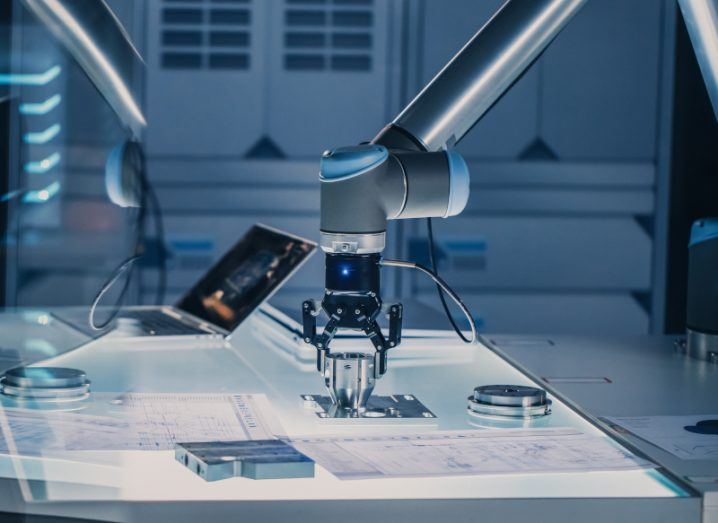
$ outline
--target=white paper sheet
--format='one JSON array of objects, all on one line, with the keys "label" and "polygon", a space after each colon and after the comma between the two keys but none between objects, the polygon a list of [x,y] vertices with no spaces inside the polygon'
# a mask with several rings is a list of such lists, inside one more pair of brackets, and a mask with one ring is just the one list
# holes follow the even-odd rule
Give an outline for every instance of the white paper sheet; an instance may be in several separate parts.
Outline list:
[{"label": "white paper sheet", "polygon": [[573,429],[504,429],[479,431],[447,431],[405,435],[300,437],[291,439],[291,444],[340,479],[364,479],[388,477],[421,477],[492,474],[630,470],[651,467],[650,463],[632,455],[604,437],[589,436]]},{"label": "white paper sheet", "polygon": [[133,442],[130,438],[130,425],[127,421],[101,416],[86,415],[73,412],[54,412],[25,409],[5,408],[0,410],[0,453],[6,454],[29,455],[53,454],[61,451],[78,450],[100,450],[109,449],[128,450],[134,447]]},{"label": "white paper sheet", "polygon": [[699,421],[708,420],[718,420],[718,414],[711,415],[675,416],[609,417],[609,421],[629,431],[635,435],[651,443],[684,460],[718,460],[718,435],[697,434],[686,430],[686,427],[694,427]]},{"label": "white paper sheet", "polygon": [[281,433],[281,428],[271,412],[271,408],[265,396],[260,394],[189,394],[131,393],[113,398],[107,415],[91,415],[78,412],[56,412],[30,409],[0,408],[0,453],[28,455],[55,455],[59,452],[78,450],[171,450],[176,442],[263,439],[270,439]]},{"label": "white paper sheet", "polygon": [[173,449],[176,442],[227,441],[233,440],[272,439],[281,429],[271,413],[271,408],[266,396],[259,394],[215,394],[131,393],[120,397],[117,404],[121,410],[123,419],[128,419],[133,426],[137,435],[139,448],[145,450],[162,450]]}]

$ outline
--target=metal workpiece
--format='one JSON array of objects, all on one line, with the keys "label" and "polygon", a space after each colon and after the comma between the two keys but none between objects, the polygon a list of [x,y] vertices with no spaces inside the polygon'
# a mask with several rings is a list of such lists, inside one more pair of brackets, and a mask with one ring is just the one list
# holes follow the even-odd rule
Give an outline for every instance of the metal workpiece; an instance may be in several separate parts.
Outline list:
[{"label": "metal workpiece", "polygon": [[[533,63],[584,4],[587,0],[509,0],[501,8],[393,121],[393,126],[403,129],[403,134],[413,138],[400,140],[406,143],[419,143],[426,151],[435,151],[455,145]],[[381,143],[383,139],[397,139],[402,133],[385,128],[374,140]]]},{"label": "metal workpiece", "polygon": [[511,418],[530,419],[547,415],[551,412],[551,402],[543,389],[528,386],[510,385],[490,385],[475,387],[473,395],[468,398],[468,413],[474,415],[501,418]]},{"label": "metal workpiece", "polygon": [[718,0],[678,0],[680,7],[696,56],[716,117],[718,117]]},{"label": "metal workpiece", "polygon": [[54,388],[77,387],[84,385],[87,381],[87,377],[84,371],[77,369],[58,367],[16,367],[5,372],[3,377],[6,384],[16,387],[39,388]]},{"label": "metal workpiece", "polygon": [[174,458],[206,481],[215,481],[235,477],[243,477],[256,480],[273,479],[306,478],[314,477],[314,462],[309,458],[280,439],[266,440],[216,441],[204,442],[181,442],[176,444]]},{"label": "metal workpiece", "polygon": [[351,353],[336,353],[327,355],[325,359],[324,377],[326,386],[333,403],[340,408],[361,411],[365,409],[367,402],[373,391],[376,380],[374,374],[374,356],[369,354],[349,352]]},{"label": "metal workpiece", "polygon": [[90,383],[84,371],[78,369],[55,367],[18,367],[8,370],[0,379],[0,390],[4,396],[12,398],[17,401],[44,402],[60,402],[81,400],[87,398],[90,392]]}]

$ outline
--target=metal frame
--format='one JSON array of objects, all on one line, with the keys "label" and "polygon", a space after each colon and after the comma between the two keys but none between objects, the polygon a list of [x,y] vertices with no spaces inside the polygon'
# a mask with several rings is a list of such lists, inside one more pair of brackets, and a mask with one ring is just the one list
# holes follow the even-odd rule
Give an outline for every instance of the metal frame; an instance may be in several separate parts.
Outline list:
[{"label": "metal frame", "polygon": [[671,146],[673,131],[673,110],[675,58],[675,38],[677,15],[677,6],[675,0],[663,0],[663,45],[659,87],[660,91],[658,111],[659,123],[656,135],[656,172],[652,275],[651,323],[650,332],[654,334],[664,333],[665,324],[668,251],[669,245],[668,239],[670,199],[670,181],[672,154]]}]

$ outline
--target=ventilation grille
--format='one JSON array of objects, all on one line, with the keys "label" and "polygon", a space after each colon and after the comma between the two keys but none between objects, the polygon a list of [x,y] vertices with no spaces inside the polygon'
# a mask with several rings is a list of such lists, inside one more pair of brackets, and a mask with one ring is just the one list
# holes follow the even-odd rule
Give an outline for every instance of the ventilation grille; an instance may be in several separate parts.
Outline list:
[{"label": "ventilation grille", "polygon": [[289,71],[317,71],[366,72],[372,70],[372,58],[374,19],[373,0],[285,0],[284,68]]},{"label": "ventilation grille", "polygon": [[165,69],[247,70],[250,66],[250,54],[252,13],[251,0],[163,0],[161,15],[161,66]]}]

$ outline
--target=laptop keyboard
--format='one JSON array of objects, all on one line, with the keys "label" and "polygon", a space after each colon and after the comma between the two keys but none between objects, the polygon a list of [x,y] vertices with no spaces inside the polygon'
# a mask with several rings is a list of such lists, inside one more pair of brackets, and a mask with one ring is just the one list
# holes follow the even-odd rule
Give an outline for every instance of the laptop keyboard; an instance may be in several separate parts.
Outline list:
[{"label": "laptop keyboard", "polygon": [[207,331],[191,326],[160,311],[147,310],[141,311],[127,311],[121,314],[121,318],[128,318],[136,320],[141,324],[143,330],[148,334],[160,336],[189,335],[205,335],[209,334]]}]

